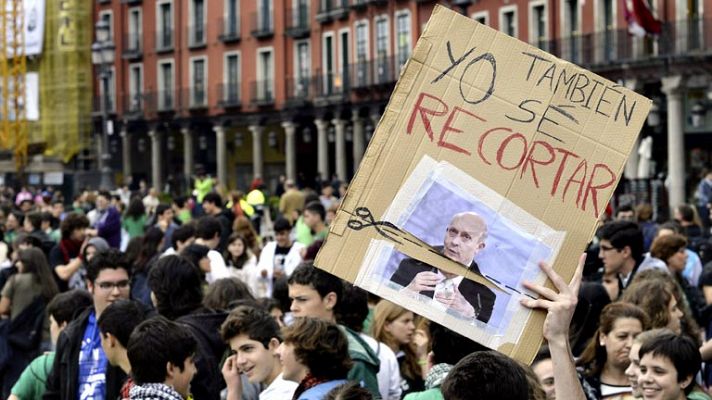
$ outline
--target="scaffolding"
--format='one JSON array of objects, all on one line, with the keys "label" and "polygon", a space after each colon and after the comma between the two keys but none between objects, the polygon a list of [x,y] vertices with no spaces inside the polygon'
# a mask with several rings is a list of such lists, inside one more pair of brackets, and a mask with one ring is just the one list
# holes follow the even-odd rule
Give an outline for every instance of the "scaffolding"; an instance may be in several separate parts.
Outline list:
[{"label": "scaffolding", "polygon": [[26,100],[26,91],[25,82],[27,69],[25,53],[25,18],[23,10],[23,0],[2,0],[2,7],[0,7],[0,126],[0,148],[13,151],[17,171],[21,176],[27,161],[28,135],[28,128],[25,110]]}]

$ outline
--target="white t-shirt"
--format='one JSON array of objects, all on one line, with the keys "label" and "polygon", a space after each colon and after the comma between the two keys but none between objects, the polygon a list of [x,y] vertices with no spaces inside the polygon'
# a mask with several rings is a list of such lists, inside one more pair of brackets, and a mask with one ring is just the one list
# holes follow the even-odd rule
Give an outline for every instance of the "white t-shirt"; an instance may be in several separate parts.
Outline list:
[{"label": "white t-shirt", "polygon": [[231,276],[229,271],[226,266],[223,258],[221,254],[214,250],[210,250],[207,255],[208,259],[210,260],[210,264],[211,272],[206,274],[206,280],[209,284],[219,279],[225,278],[229,278]]},{"label": "white t-shirt", "polygon": [[379,392],[383,400],[400,400],[402,391],[401,386],[401,378],[398,361],[395,354],[385,343],[379,342],[374,338],[363,333],[358,334],[372,349],[378,355],[380,362],[380,367],[377,376]]},{"label": "white t-shirt", "polygon": [[298,386],[298,383],[291,381],[284,380],[281,373],[272,383],[259,394],[259,400],[288,400],[292,398]]}]

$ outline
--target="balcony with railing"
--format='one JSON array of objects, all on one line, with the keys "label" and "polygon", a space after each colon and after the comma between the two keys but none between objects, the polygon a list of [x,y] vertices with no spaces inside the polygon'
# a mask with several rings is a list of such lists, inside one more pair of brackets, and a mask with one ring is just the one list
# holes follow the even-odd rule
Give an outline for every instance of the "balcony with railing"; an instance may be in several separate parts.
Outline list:
[{"label": "balcony with railing", "polygon": [[361,11],[366,9],[368,4],[368,0],[351,0],[351,9],[358,11]]},{"label": "balcony with railing", "polygon": [[286,15],[286,26],[285,35],[298,39],[309,37],[310,32],[309,15],[307,4],[300,4],[295,8],[288,9]]},{"label": "balcony with railing", "polygon": [[314,92],[311,77],[300,77],[296,78],[292,77],[286,80],[286,107],[299,107],[307,105],[312,99]]},{"label": "balcony with railing", "polygon": [[163,90],[153,91],[145,93],[143,97],[144,101],[144,110],[146,114],[158,114],[175,113],[177,106],[176,99],[174,90],[169,89],[167,90]]},{"label": "balcony with railing", "polygon": [[239,108],[241,105],[240,86],[240,82],[235,82],[231,83],[222,83],[218,85],[219,93],[219,106],[226,108]]},{"label": "balcony with railing", "polygon": [[362,61],[358,61],[350,65],[352,82],[351,80],[351,88],[354,90],[368,89],[371,86],[373,81],[371,76],[371,72],[370,64],[368,60],[364,60]]},{"label": "balcony with railing", "polygon": [[251,32],[252,36],[258,39],[263,39],[272,37],[274,34],[274,25],[273,18],[271,13],[261,12],[253,12],[252,17]]},{"label": "balcony with railing", "polygon": [[142,46],[141,37],[142,36],[135,32],[133,33],[125,33],[123,36],[123,41],[124,47],[122,53],[122,59],[133,60],[140,59],[142,56]]},{"label": "balcony with railing", "polygon": [[355,62],[349,66],[349,89],[357,91],[362,90],[366,90],[376,86],[389,86],[396,82],[398,78],[399,69],[395,56],[382,56],[372,60],[364,60]]},{"label": "balcony with railing", "polygon": [[319,0],[319,7],[315,18],[318,22],[323,23],[329,22],[338,19],[343,19],[348,18],[350,6],[349,0]]},{"label": "balcony with railing", "polygon": [[142,117],[145,110],[145,104],[144,93],[131,93],[123,95],[123,104],[124,116],[130,119],[134,119]]},{"label": "balcony with railing", "polygon": [[712,55],[712,19],[687,19],[664,23],[661,34],[656,37],[638,37],[630,35],[625,28],[613,30],[608,30],[544,41],[540,40],[531,44],[559,57],[590,69],[599,70],[614,68],[622,63],[629,64],[652,62],[672,58],[683,58],[691,56]]},{"label": "balcony with railing", "polygon": [[[93,96],[92,109],[92,115],[100,116],[102,112],[102,95],[97,96]],[[107,113],[112,114],[116,112],[115,97],[113,93],[109,93],[111,94],[106,98],[107,105]]]},{"label": "balcony with railing", "polygon": [[156,51],[160,53],[163,52],[171,52],[174,48],[174,36],[172,28],[168,28],[161,30],[157,30],[155,34],[156,44]]},{"label": "balcony with railing", "polygon": [[226,16],[224,17],[218,18],[218,22],[220,30],[219,39],[221,41],[224,43],[231,43],[235,42],[240,41],[241,37],[240,28],[240,22],[238,18],[230,18]]},{"label": "balcony with railing", "polygon": [[188,47],[191,49],[199,49],[205,47],[207,43],[206,27],[203,23],[195,25],[191,25],[187,27],[186,32],[188,39]]},{"label": "balcony with railing", "polygon": [[348,96],[350,92],[350,86],[349,71],[348,68],[342,72],[326,73],[319,71],[314,75],[315,97],[314,101],[316,106],[321,106],[340,103],[344,101]]},{"label": "balcony with railing", "polygon": [[274,105],[275,100],[274,91],[274,81],[270,80],[259,80],[251,82],[251,103],[259,107],[269,106]]},{"label": "balcony with railing", "polygon": [[202,111],[208,108],[208,90],[204,84],[194,84],[187,88],[183,88],[181,91],[181,109],[192,111]]}]

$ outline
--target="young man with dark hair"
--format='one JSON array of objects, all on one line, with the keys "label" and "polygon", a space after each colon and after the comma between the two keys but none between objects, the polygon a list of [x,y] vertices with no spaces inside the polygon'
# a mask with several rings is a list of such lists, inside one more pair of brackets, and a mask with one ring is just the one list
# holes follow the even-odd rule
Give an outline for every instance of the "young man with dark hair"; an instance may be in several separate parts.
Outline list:
[{"label": "young man with dark hair", "polygon": [[228,343],[232,353],[223,366],[222,373],[227,385],[227,400],[242,400],[242,389],[240,373],[245,373],[250,383],[264,385],[265,389],[259,394],[259,400],[280,400],[291,399],[297,387],[297,383],[283,379],[282,368],[277,351],[281,342],[280,327],[269,313],[263,310],[248,306],[239,306],[231,312],[221,327],[221,337]]},{"label": "young man with dark hair", "polygon": [[700,369],[702,360],[698,347],[692,340],[684,336],[680,336],[670,333],[651,340],[642,344],[639,351],[640,363],[640,374],[638,378],[638,387],[646,399],[657,398],[667,400],[684,400],[693,397],[688,397],[693,391],[695,387],[694,379]]},{"label": "young man with dark hair", "polygon": [[48,258],[49,263],[55,274],[60,291],[65,291],[70,288],[70,284],[82,286],[80,275],[74,275],[79,271],[83,264],[81,257],[81,250],[86,237],[85,232],[89,226],[89,220],[85,215],[73,212],[67,215],[60,225],[61,239],[50,251]]},{"label": "young man with dark hair", "polygon": [[599,252],[599,257],[602,261],[604,266],[604,274],[615,274],[618,279],[619,288],[620,295],[632,280],[640,265],[643,260],[643,236],[641,231],[636,223],[628,221],[613,221],[603,225],[599,232],[600,237]]},{"label": "young man with dark hair", "polygon": [[202,308],[203,293],[202,288],[203,281],[197,268],[185,258],[173,255],[160,258],[150,271],[148,281],[154,306],[160,315],[175,321],[188,328],[198,341],[197,354],[198,371],[193,386],[193,393],[196,399],[207,400],[219,400],[220,392],[225,386],[224,381],[220,378],[219,363],[227,347],[219,334],[219,328],[225,319],[227,314],[215,312]]},{"label": "young man with dark hair", "polygon": [[178,227],[178,226],[174,221],[174,212],[170,205],[162,203],[157,206],[155,216],[156,214],[156,221],[155,226],[161,229],[164,234],[164,240],[163,245],[159,251],[162,252],[166,251],[171,246],[172,240],[172,236]]},{"label": "young man with dark hair", "polygon": [[[336,321],[335,312],[343,293],[343,283],[339,278],[313,266],[305,263],[296,268],[288,280],[289,296],[292,300],[291,310],[295,317],[310,317],[332,322]],[[349,372],[348,378],[362,383],[376,398],[380,398],[380,394],[376,375],[379,370],[380,363],[378,358],[371,348],[357,333],[346,327],[339,326],[348,339],[349,354],[353,362],[353,367]]]},{"label": "young man with dark hair", "polygon": [[[291,275],[295,268],[302,262],[301,251],[304,247],[301,243],[293,242],[290,236],[292,227],[288,220],[284,218],[278,218],[274,223],[275,240],[266,244],[260,254],[258,265],[258,270],[270,277],[276,279]],[[269,292],[271,295],[271,287]]]},{"label": "young man with dark hair", "polygon": [[347,382],[346,378],[352,366],[352,361],[349,356],[348,341],[342,330],[334,323],[315,318],[300,318],[284,330],[284,340],[278,350],[281,362],[284,379],[299,383],[293,398],[299,400],[322,399],[331,390]]},{"label": "young man with dark hair", "polygon": [[130,279],[129,268],[119,251],[114,248],[94,255],[87,269],[87,287],[93,298],[93,306],[84,311],[67,327],[58,340],[57,353],[52,372],[48,378],[45,399],[77,399],[82,400],[96,398],[112,399],[118,397],[120,386],[126,377],[119,367],[110,367],[101,344],[101,337],[97,322],[108,305],[122,299],[128,299],[130,294]]},{"label": "young man with dark hair", "polygon": [[210,260],[210,271],[206,273],[206,279],[209,284],[219,279],[230,277],[230,273],[226,266],[224,259],[218,250],[221,239],[221,224],[215,217],[207,216],[199,218],[196,229],[196,238],[194,242],[196,244],[205,246],[209,248],[208,257]]},{"label": "young man with dark hair", "polygon": [[179,254],[188,246],[194,242],[195,238],[195,232],[196,232],[194,224],[190,223],[187,223],[178,227],[177,227],[173,233],[169,246],[162,254],[162,256],[172,255]]},{"label": "young man with dark hair", "polygon": [[38,211],[28,213],[25,217],[24,224],[24,229],[26,233],[35,237],[40,240],[41,243],[46,243],[51,242],[51,239],[47,233],[42,230],[43,212]]},{"label": "young man with dark hair", "polygon": [[211,216],[217,219],[221,226],[220,242],[216,249],[222,253],[226,248],[228,239],[231,233],[233,223],[235,216],[229,208],[225,208],[222,197],[217,193],[212,192],[205,195],[202,202],[203,209],[207,215]]},{"label": "young man with dark hair", "polygon": [[484,351],[473,353],[465,357],[457,363],[444,380],[441,387],[443,398],[450,400],[496,399],[501,400],[529,400],[529,387],[524,369],[514,360],[494,351]]},{"label": "young man with dark hair", "polygon": [[196,373],[195,356],[197,348],[197,342],[188,329],[163,317],[156,317],[139,324],[130,336],[127,348],[127,355],[130,362],[134,384],[130,391],[130,400],[175,400],[188,399],[191,392],[191,382]]},{"label": "young man with dark hair", "polygon": [[631,204],[623,204],[617,208],[615,218],[616,221],[624,221],[635,222],[636,220],[635,210]]},{"label": "young man with dark hair", "polygon": [[[98,324],[101,335],[101,344],[110,365],[120,367],[127,376],[131,374],[131,366],[127,354],[127,349],[129,338],[135,327],[139,325],[144,319],[144,311],[143,307],[140,303],[129,300],[120,300],[108,306],[99,319]],[[120,399],[129,399],[129,389],[133,386],[133,380],[129,377],[123,385],[120,391]]]},{"label": "young man with dark hair", "polygon": [[99,236],[106,240],[112,248],[119,248],[121,241],[121,216],[119,212],[114,206],[110,204],[110,193],[106,191],[99,191],[96,197],[95,205],[98,215],[92,229],[86,231],[91,236]]},{"label": "young man with dark hair", "polygon": [[323,240],[325,239],[328,233],[328,228],[325,223],[326,217],[326,210],[321,202],[316,201],[306,204],[303,212],[304,222],[311,230],[313,233],[313,237],[314,241]]},{"label": "young man with dark hair", "polygon": [[174,213],[179,221],[184,225],[188,223],[192,218],[190,209],[186,207],[186,197],[180,196],[173,199],[172,206]]},{"label": "young man with dark hair", "polygon": [[54,246],[61,239],[61,235],[59,229],[59,219],[53,216],[51,212],[45,211],[41,213],[42,218],[41,221],[41,227],[42,231],[46,233],[50,239]]},{"label": "young man with dark hair", "polygon": [[553,372],[553,363],[548,346],[544,345],[539,351],[531,365],[531,368],[537,377],[540,384],[546,395],[547,400],[556,400],[555,391],[555,382]]},{"label": "young man with dark hair", "polygon": [[[91,294],[83,290],[73,290],[56,295],[47,306],[47,313],[49,317],[51,342],[54,347],[60,334],[72,320],[74,316],[93,304]],[[55,351],[38,356],[24,371],[12,388],[9,400],[21,400],[40,399],[44,393],[47,379],[55,359]]]}]

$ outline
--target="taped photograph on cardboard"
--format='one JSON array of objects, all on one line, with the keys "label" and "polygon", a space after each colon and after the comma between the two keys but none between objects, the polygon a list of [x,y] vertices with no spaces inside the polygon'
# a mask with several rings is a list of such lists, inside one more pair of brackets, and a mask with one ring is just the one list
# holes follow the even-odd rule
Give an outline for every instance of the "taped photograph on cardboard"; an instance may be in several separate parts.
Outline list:
[{"label": "taped photograph on cardboard", "polygon": [[520,296],[528,295],[522,286],[524,280],[543,282],[545,278],[537,266],[539,260],[551,262],[556,258],[565,235],[552,229],[462,171],[447,162],[438,162],[425,155],[398,193],[384,218],[430,245],[434,250],[480,274],[497,285],[499,291],[460,276],[448,273],[428,264],[405,255],[383,240],[372,240],[357,280],[356,284],[394,302],[423,314],[436,321],[457,325],[468,332],[459,332],[468,336],[483,336],[481,343],[494,348],[504,339],[516,341],[524,326],[524,318],[515,318],[527,311],[518,305]]}]

